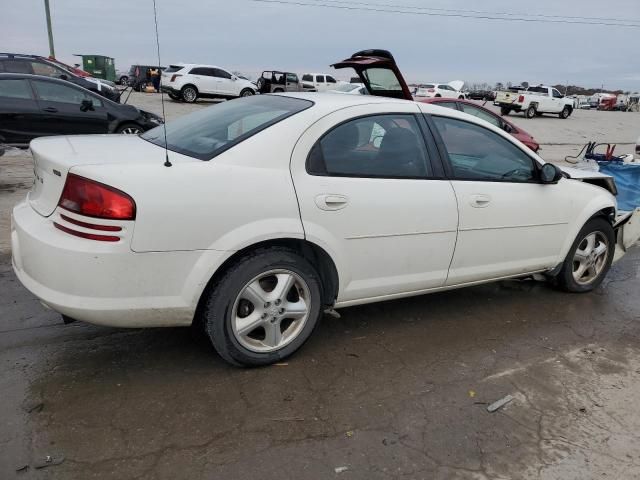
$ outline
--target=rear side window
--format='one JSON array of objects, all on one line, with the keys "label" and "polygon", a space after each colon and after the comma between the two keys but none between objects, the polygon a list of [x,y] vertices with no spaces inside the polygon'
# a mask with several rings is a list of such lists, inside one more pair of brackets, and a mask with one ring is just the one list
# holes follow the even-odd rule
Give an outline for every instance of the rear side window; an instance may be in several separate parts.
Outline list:
[{"label": "rear side window", "polygon": [[[209,160],[257,133],[283,120],[312,106],[314,102],[290,97],[261,95],[243,98],[223,103],[186,115],[166,124],[167,149],[203,160]],[[161,147],[165,147],[163,127],[157,127],[143,134],[142,138]]]},{"label": "rear side window", "polygon": [[8,60],[1,60],[0,63],[1,67],[0,70],[4,72],[11,73],[22,73],[33,74],[30,63],[26,61],[14,60]]},{"label": "rear side window", "polygon": [[313,175],[361,177],[400,178],[422,178],[432,176],[425,144],[418,123],[413,115],[395,114],[391,115],[379,115],[355,119],[339,125],[328,132],[312,148],[307,161],[307,172]]},{"label": "rear side window", "polygon": [[452,101],[444,101],[440,102],[434,102],[433,104],[437,106],[449,108],[456,110],[458,109],[456,105],[456,102]]},{"label": "rear side window", "polygon": [[7,79],[5,80],[0,80],[0,97],[4,98],[21,99],[33,99],[33,95],[27,80],[13,79]]},{"label": "rear side window", "polygon": [[167,73],[171,73],[176,72],[184,68],[183,66],[175,65],[170,65],[170,66],[164,69],[163,71]]},{"label": "rear side window", "polygon": [[316,82],[320,83],[324,83],[324,76],[320,75],[316,75]]},{"label": "rear side window", "polygon": [[447,117],[433,116],[433,120],[446,148],[454,179],[465,180],[518,182],[530,182],[536,180],[536,171],[533,159],[510,141],[488,129],[472,123]]},{"label": "rear side window", "polygon": [[199,67],[194,67],[196,68],[192,68],[189,73],[195,75],[208,75],[208,70],[207,68]]}]

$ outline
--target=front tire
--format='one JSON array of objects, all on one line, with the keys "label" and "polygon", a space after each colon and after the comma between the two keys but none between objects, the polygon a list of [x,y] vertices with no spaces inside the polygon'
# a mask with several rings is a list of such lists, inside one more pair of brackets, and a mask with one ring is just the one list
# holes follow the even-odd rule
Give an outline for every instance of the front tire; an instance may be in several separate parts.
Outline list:
[{"label": "front tire", "polygon": [[571,109],[569,106],[565,106],[559,115],[561,119],[567,119],[571,114]]},{"label": "front tire", "polygon": [[533,119],[536,114],[536,108],[534,105],[530,105],[525,112],[525,117],[528,119]]},{"label": "front tire", "polygon": [[246,97],[254,95],[254,91],[253,90],[249,88],[246,88],[241,91],[239,96],[242,97]]},{"label": "front tire", "polygon": [[556,279],[560,287],[569,292],[582,293],[591,291],[601,284],[610,268],[613,259],[615,248],[615,236],[613,228],[607,220],[601,217],[597,217],[588,221],[580,231],[570,250]]},{"label": "front tire", "polygon": [[119,134],[134,135],[139,135],[145,131],[138,125],[133,123],[123,123],[116,129],[115,133]]},{"label": "front tire", "polygon": [[193,86],[189,85],[182,88],[181,93],[182,100],[187,103],[195,103],[198,97],[198,92],[196,88]]},{"label": "front tire", "polygon": [[302,346],[314,330],[322,313],[322,289],[320,279],[315,269],[306,259],[290,249],[282,247],[272,247],[257,250],[239,260],[207,291],[203,316],[203,321],[207,333],[215,349],[224,360],[237,366],[255,366],[268,365],[282,360],[292,354]]}]

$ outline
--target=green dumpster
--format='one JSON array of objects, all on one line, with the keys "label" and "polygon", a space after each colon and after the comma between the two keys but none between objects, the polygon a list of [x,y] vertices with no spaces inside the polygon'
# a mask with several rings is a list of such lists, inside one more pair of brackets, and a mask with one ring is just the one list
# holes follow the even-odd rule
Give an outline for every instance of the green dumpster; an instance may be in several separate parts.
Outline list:
[{"label": "green dumpster", "polygon": [[82,57],[82,69],[89,73],[95,77],[111,81],[115,81],[116,77],[115,68],[115,63],[113,58],[100,55],[86,55],[76,54],[76,56]]}]

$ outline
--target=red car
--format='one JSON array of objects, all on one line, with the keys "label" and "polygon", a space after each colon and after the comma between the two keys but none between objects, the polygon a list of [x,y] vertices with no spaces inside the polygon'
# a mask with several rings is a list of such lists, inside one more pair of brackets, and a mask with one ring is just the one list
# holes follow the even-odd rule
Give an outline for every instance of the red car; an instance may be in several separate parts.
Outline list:
[{"label": "red car", "polygon": [[436,104],[440,106],[451,108],[476,116],[502,129],[516,138],[535,152],[539,151],[540,146],[536,140],[529,134],[520,128],[509,122],[499,115],[473,102],[459,99],[441,98],[425,98],[419,100],[419,102]]},{"label": "red car", "polygon": [[[372,49],[355,52],[351,57],[332,65],[335,69],[348,68],[353,68],[356,72],[370,95],[410,100],[414,99],[391,53],[385,50]],[[452,108],[478,117],[502,129],[515,137],[535,152],[539,151],[540,146],[531,135],[493,112],[467,100],[438,97],[436,98],[423,98],[418,101],[426,103],[434,103],[444,107]]]}]

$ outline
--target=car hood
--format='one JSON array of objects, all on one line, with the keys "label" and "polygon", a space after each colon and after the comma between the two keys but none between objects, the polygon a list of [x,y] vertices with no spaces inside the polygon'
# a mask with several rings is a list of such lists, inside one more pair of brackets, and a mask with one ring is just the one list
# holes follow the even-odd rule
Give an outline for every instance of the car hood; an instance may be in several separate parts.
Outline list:
[{"label": "car hood", "polygon": [[558,165],[561,170],[569,175],[573,179],[579,180],[588,179],[592,179],[611,178],[611,176],[596,171],[584,170],[572,167],[568,167],[560,165]]},{"label": "car hood", "polygon": [[456,90],[456,91],[460,91],[464,85],[465,82],[461,80],[455,80],[450,82],[447,84]]}]

